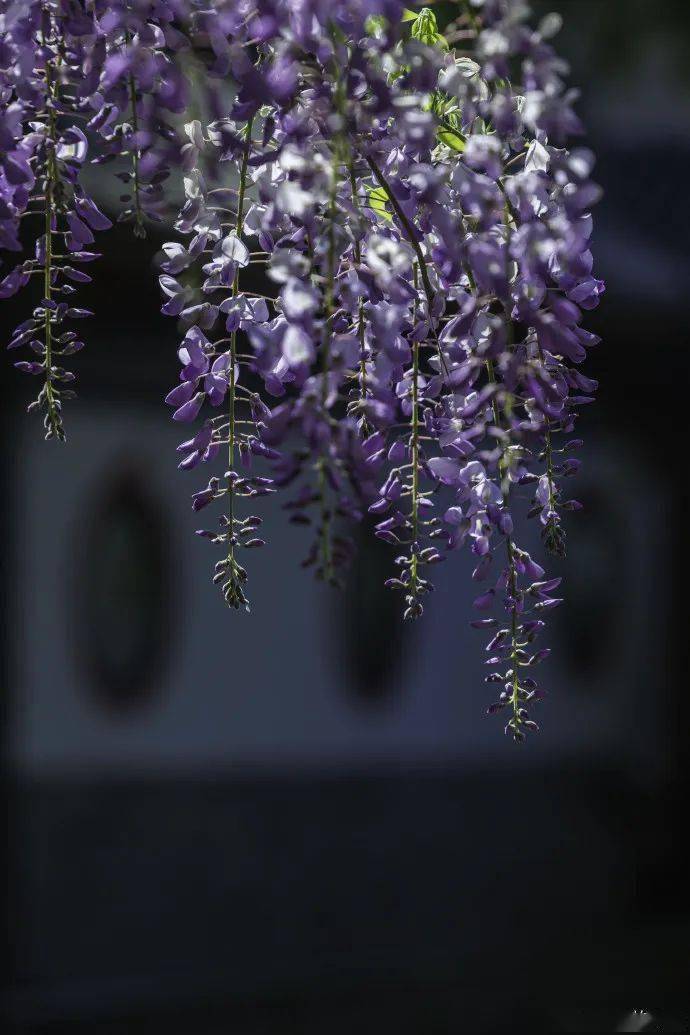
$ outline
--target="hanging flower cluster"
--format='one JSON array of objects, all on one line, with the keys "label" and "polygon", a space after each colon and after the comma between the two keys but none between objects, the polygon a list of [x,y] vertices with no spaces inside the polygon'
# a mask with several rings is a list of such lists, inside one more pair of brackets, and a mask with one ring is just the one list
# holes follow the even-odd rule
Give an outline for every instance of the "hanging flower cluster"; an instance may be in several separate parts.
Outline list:
[{"label": "hanging flower cluster", "polygon": [[37,359],[16,361],[15,367],[42,380],[41,390],[31,408],[43,411],[47,438],[65,439],[61,402],[74,393],[64,388],[75,376],[58,364],[84,346],[69,322],[92,314],[70,303],[78,285],[92,279],[81,267],[97,258],[94,233],[111,228],[111,220],[99,210],[80,180],[90,152],[95,165],[120,159],[116,175],[127,187],[119,220],[133,222],[136,236],[145,236],[144,220],[162,218],[164,203],[163,186],[181,150],[169,115],[183,112],[188,102],[185,77],[175,58],[189,44],[183,31],[174,24],[177,17],[185,25],[187,6],[176,2],[78,2],[69,0],[10,0],[0,6],[0,246],[5,250],[32,254],[0,278],[0,298],[8,298],[38,277],[43,293],[31,316],[15,329],[8,348],[29,347]]},{"label": "hanging flower cluster", "polygon": [[[97,162],[113,158],[127,187],[125,217],[142,234],[146,218],[163,218],[169,169],[182,168],[185,194],[162,268],[163,311],[181,326],[180,378],[167,397],[176,421],[195,426],[180,448],[182,470],[209,464],[209,478],[192,499],[195,511],[216,505],[217,527],[199,532],[221,548],[214,578],[231,608],[248,608],[244,550],[265,545],[245,502],[280,490],[291,522],[312,527],[313,543],[303,564],[337,586],[354,549],[347,525],[374,514],[376,536],[392,545],[391,589],[400,593],[405,618],[419,618],[433,587],[429,571],[464,544],[475,557],[477,628],[489,630],[487,681],[499,691],[489,710],[506,712],[506,732],[518,740],[537,727],[529,712],[541,695],[533,675],[549,651],[534,645],[560,584],[520,544],[525,518],[536,518],[546,554],[564,555],[563,512],[579,508],[563,484],[578,468],[577,410],[592,400],[596,385],[580,368],[597,337],[582,327],[583,313],[596,307],[604,286],[592,273],[590,209],[598,199],[590,151],[565,146],[581,129],[551,38],[560,26],[554,15],[532,28],[521,0],[459,0],[456,18],[441,31],[432,9],[408,11],[396,0],[224,0],[211,4],[135,0],[113,4],[44,1],[3,5],[0,50],[0,244],[20,250],[19,221],[43,209],[44,225],[32,258],[13,268],[0,284],[5,297],[41,273],[45,297],[10,345],[29,344],[40,360],[19,366],[42,376],[48,434],[61,434],[58,353],[75,349],[75,336],[55,325],[84,312],[54,298],[82,276],[72,263],[91,259],[92,232],[108,224],[78,182],[89,140]],[[201,66],[208,120],[174,121],[188,107],[185,68]]]},{"label": "hanging flower cluster", "polygon": [[46,438],[64,439],[61,402],[73,392],[64,388],[75,376],[59,364],[84,346],[77,332],[70,328],[71,321],[88,316],[90,312],[73,304],[76,286],[91,279],[81,267],[95,259],[93,230],[104,229],[112,225],[79,183],[89,146],[78,115],[87,81],[82,70],[90,59],[91,23],[81,11],[37,2],[5,5],[0,61],[3,101],[0,125],[2,152],[0,179],[0,243],[7,250],[22,252],[21,221],[27,221],[27,234],[32,233],[31,255],[0,279],[0,298],[9,297],[37,277],[43,293],[31,316],[14,329],[8,348],[28,347],[36,358],[16,361],[17,369],[41,379],[41,389],[29,409],[43,411]]}]

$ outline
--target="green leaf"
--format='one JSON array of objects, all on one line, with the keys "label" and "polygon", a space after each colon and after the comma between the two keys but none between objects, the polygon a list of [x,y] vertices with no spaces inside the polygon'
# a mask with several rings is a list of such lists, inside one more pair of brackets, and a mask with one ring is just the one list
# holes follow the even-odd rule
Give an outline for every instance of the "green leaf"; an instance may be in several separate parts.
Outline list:
[{"label": "green leaf", "polygon": [[414,22],[411,29],[411,36],[425,43],[432,43],[434,38],[438,33],[438,28],[436,18],[433,12],[430,8],[422,8]]},{"label": "green leaf", "polygon": [[412,37],[427,45],[447,50],[449,45],[443,36],[439,33],[436,17],[433,11],[429,8],[422,8],[412,25],[411,30]]},{"label": "green leaf", "polygon": [[437,134],[439,141],[459,153],[465,152],[466,144],[465,140],[458,134],[449,130],[439,128]]},{"label": "green leaf", "polygon": [[417,13],[408,9],[404,9],[402,16],[402,22],[416,21],[417,17]]},{"label": "green leaf", "polygon": [[367,191],[369,199],[369,207],[378,215],[387,221],[392,222],[392,217],[387,208],[388,198],[385,191],[381,186],[375,187],[367,187]]},{"label": "green leaf", "polygon": [[366,19],[365,26],[365,31],[370,36],[376,36],[379,32],[383,34],[388,24],[387,19],[382,15],[371,15]]}]

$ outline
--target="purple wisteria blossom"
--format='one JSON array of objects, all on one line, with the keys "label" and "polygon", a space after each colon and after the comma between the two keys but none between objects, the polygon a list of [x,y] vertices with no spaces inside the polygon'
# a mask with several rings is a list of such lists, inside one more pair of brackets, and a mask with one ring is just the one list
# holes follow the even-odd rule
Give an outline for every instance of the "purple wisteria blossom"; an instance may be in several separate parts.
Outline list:
[{"label": "purple wisteria blossom", "polygon": [[[432,569],[464,545],[474,557],[476,627],[490,630],[487,681],[500,691],[489,710],[506,712],[506,732],[518,741],[535,728],[530,705],[541,697],[533,670],[549,653],[535,645],[547,612],[559,604],[560,581],[522,546],[525,520],[538,521],[545,553],[559,558],[565,552],[564,514],[581,506],[566,494],[566,479],[578,471],[577,410],[593,400],[597,385],[581,368],[598,339],[582,325],[605,289],[593,272],[591,209],[599,198],[590,151],[568,142],[582,131],[564,63],[551,44],[560,20],[550,16],[534,27],[521,0],[459,0],[453,21],[442,27],[428,7],[409,11],[397,0],[225,0],[133,0],[110,3],[3,3],[0,19],[0,246],[20,256],[0,280],[0,295],[12,294],[38,274],[44,278],[44,299],[13,335],[11,347],[27,344],[39,358],[17,365],[44,380],[37,404],[45,408],[47,433],[61,436],[61,382],[70,376],[53,362],[82,344],[60,324],[85,313],[62,298],[84,277],[96,233],[110,224],[79,183],[84,160],[110,163],[126,187],[121,215],[142,236],[147,219],[166,219],[166,180],[178,171],[185,192],[161,266],[162,311],[179,325],[179,380],[166,397],[175,421],[191,427],[180,449],[180,468],[209,471],[193,502],[195,512],[215,503],[216,527],[198,532],[222,549],[214,576],[231,608],[248,608],[242,550],[262,546],[259,516],[243,511],[243,502],[279,491],[291,523],[312,527],[313,540],[304,564],[330,585],[340,585],[354,548],[347,526],[365,519],[393,550],[389,587],[400,592],[405,618],[420,618],[433,588]],[[33,258],[23,258],[20,220],[37,227]],[[194,118],[188,108],[192,82],[197,82]]]}]

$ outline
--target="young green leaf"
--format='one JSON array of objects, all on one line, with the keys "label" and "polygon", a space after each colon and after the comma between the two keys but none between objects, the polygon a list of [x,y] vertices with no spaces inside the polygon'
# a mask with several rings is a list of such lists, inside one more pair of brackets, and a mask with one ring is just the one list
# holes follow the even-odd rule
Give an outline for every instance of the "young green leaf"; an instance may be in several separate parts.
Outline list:
[{"label": "young green leaf", "polygon": [[376,36],[383,33],[388,25],[388,21],[385,16],[373,14],[366,19],[365,26],[365,30],[369,36]]},{"label": "young green leaf", "polygon": [[387,221],[392,222],[392,216],[388,210],[387,205],[387,195],[383,188],[378,187],[367,187],[368,199],[369,207],[378,215]]},{"label": "young green leaf", "polygon": [[466,142],[459,134],[443,128],[438,128],[437,133],[439,141],[459,153],[465,152]]},{"label": "young green leaf", "polygon": [[412,37],[429,46],[438,47],[445,50],[450,48],[445,38],[439,33],[436,17],[433,11],[429,8],[422,8],[412,25],[411,30]]}]

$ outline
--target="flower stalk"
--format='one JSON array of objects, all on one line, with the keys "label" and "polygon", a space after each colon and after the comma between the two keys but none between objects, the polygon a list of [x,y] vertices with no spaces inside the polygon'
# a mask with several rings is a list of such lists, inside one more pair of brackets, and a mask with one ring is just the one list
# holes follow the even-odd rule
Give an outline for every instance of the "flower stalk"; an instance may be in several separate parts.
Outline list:
[{"label": "flower stalk", "polygon": [[[235,480],[236,416],[237,392],[236,376],[237,362],[237,330],[232,330],[230,337],[230,350],[228,396],[228,462],[227,485],[227,532],[228,548],[225,570],[226,579],[222,587],[226,601],[234,610],[243,607],[248,611],[249,605],[242,586],[246,580],[246,571],[237,561],[235,555],[236,531],[235,506]],[[247,121],[239,179],[235,233],[238,240],[242,238],[247,177],[252,143],[253,119]],[[240,270],[238,265],[233,276],[231,299],[237,298],[240,284]]]},{"label": "flower stalk", "polygon": [[48,59],[45,66],[46,98],[48,114],[46,146],[44,230],[44,326],[45,360],[46,438],[56,438],[64,442],[65,437],[60,414],[60,407],[53,382],[52,298],[53,276],[53,226],[56,215],[55,196],[58,178],[55,156],[57,141],[55,106],[56,97],[55,72],[52,60]]}]

